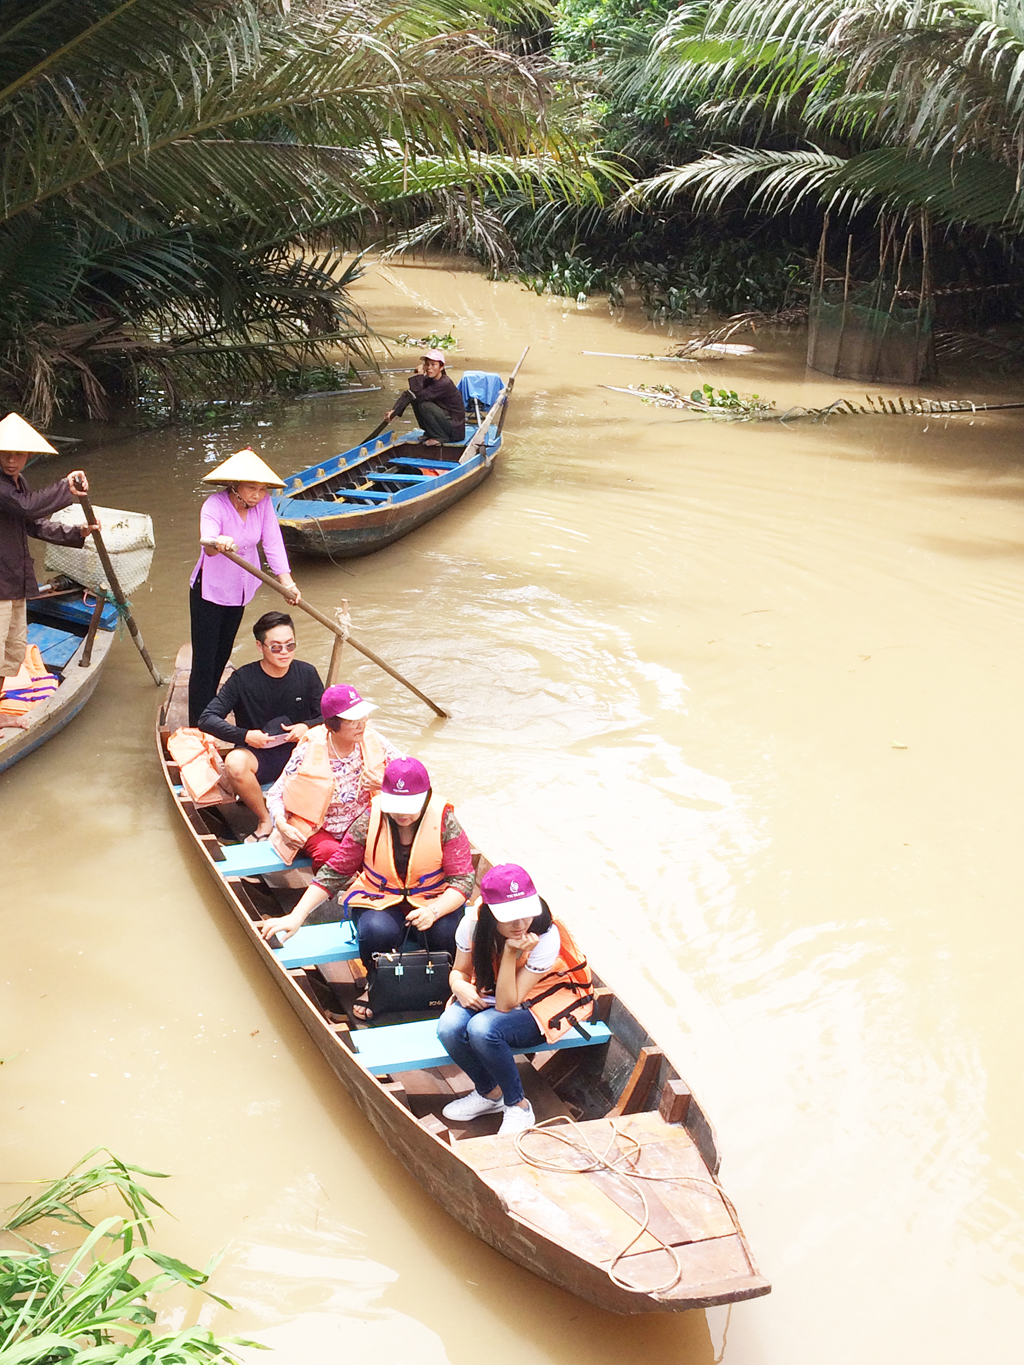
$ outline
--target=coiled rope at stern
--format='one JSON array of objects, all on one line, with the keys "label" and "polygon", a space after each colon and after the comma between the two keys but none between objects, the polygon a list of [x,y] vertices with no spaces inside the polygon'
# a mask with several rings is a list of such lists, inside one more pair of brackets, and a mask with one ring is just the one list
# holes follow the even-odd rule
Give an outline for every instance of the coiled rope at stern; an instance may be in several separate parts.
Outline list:
[{"label": "coiled rope at stern", "polygon": [[[735,1207],[714,1179],[684,1174],[661,1175],[645,1173],[636,1169],[643,1147],[635,1136],[623,1131],[618,1125],[625,1116],[609,1117],[610,1132],[608,1144],[603,1151],[598,1151],[578,1123],[567,1116],[556,1115],[516,1134],[514,1144],[517,1154],[524,1163],[538,1169],[564,1175],[607,1172],[624,1181],[640,1200],[644,1215],[636,1233],[610,1260],[607,1273],[616,1286],[627,1291],[658,1297],[666,1295],[678,1286],[683,1276],[683,1267],[678,1251],[650,1229],[651,1211],[641,1181],[683,1182],[710,1187],[722,1200],[734,1222],[738,1225]],[[654,1287],[642,1287],[630,1282],[619,1273],[617,1267],[646,1232],[672,1259],[676,1271],[670,1279]],[[536,1132],[563,1143],[583,1164],[574,1163],[570,1155],[565,1162],[528,1152],[523,1144]],[[620,1140],[627,1145],[626,1151],[617,1146]]]}]

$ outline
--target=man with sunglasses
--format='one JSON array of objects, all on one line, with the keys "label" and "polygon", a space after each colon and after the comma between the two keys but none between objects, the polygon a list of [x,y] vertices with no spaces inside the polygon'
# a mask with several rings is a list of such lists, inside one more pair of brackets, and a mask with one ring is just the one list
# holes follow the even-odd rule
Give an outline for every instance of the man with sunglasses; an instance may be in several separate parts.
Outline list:
[{"label": "man with sunglasses", "polygon": [[[262,657],[234,671],[202,713],[198,728],[235,746],[225,757],[225,769],[237,796],[257,815],[256,839],[266,838],[273,828],[261,785],[276,782],[298,742],[304,739],[311,725],[321,723],[320,702],[324,687],[315,667],[294,657],[296,644],[292,617],[273,610],[260,617],[252,628]],[[235,724],[226,719],[233,711]]]}]

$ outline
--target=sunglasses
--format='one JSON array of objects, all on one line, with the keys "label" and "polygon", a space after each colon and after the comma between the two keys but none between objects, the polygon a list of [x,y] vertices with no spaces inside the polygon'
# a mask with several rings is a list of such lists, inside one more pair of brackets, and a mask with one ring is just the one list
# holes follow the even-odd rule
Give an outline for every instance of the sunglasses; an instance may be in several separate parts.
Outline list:
[{"label": "sunglasses", "polygon": [[266,646],[272,653],[286,653],[293,652],[296,648],[296,641],[284,643],[275,642],[267,644]]}]

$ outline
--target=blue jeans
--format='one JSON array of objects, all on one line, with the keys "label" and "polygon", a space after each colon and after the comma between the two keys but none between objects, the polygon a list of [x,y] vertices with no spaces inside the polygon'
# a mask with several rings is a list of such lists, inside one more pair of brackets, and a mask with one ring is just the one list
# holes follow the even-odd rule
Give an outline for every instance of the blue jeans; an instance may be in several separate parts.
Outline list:
[{"label": "blue jeans", "polygon": [[512,1049],[529,1050],[544,1041],[542,1031],[528,1010],[520,1007],[503,1014],[492,1007],[473,1012],[453,1000],[438,1021],[437,1030],[439,1039],[451,1058],[472,1080],[478,1093],[486,1096],[498,1086],[506,1105],[515,1105],[525,1097]]}]

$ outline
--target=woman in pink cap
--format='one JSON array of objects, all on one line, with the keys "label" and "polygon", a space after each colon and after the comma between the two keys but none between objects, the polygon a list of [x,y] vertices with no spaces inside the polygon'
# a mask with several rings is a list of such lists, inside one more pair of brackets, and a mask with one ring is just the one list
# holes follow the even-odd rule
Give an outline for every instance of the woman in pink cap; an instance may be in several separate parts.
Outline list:
[{"label": "woman in pink cap", "polygon": [[[433,793],[425,765],[413,758],[397,758],[386,764],[380,792],[347,830],[338,852],[323,865],[289,916],[265,921],[259,930],[267,940],[277,933],[282,943],[304,923],[313,910],[335,895],[341,895],[342,916],[356,919],[361,957],[370,983],[375,972],[374,954],[398,950],[410,931],[431,950],[455,955],[455,934],[462,910],[475,882],[469,841],[448,803]],[[353,1007],[357,1019],[371,1018],[367,993]]]},{"label": "woman in pink cap", "polygon": [[412,402],[417,421],[425,434],[422,444],[434,446],[465,441],[465,405],[459,389],[446,374],[444,352],[433,348],[422,355],[421,370],[410,377],[408,385],[386,416],[388,422],[397,416]]},{"label": "woman in pink cap", "polygon": [[364,699],[352,685],[336,685],[325,690],[319,702],[324,724],[310,731],[304,741],[298,744],[283,771],[267,795],[267,805],[274,828],[273,843],[289,863],[301,851],[311,858],[315,872],[339,851],[344,835],[355,818],[369,807],[372,796],[379,791],[386,764],[401,756],[395,746],[366,721],[378,706]]},{"label": "woman in pink cap", "polygon": [[511,1135],[533,1126],[535,1119],[515,1062],[515,1052],[531,1051],[545,1040],[552,1042],[592,1017],[593,997],[590,972],[566,927],[553,919],[547,903],[540,898],[528,873],[520,865],[504,864],[491,868],[481,880],[481,902],[464,916],[456,932],[457,957],[449,979],[454,997],[438,1023],[438,1037],[451,1058],[474,1082],[473,1092],[446,1105],[442,1112],[446,1119],[466,1122],[490,1114],[501,1114],[500,1135]]}]

